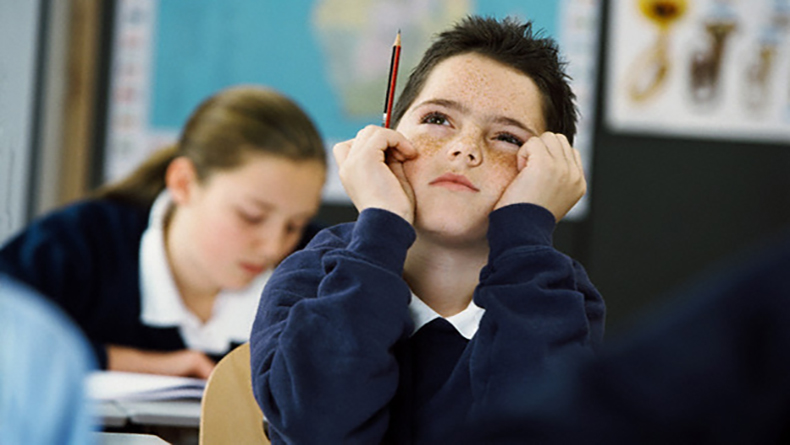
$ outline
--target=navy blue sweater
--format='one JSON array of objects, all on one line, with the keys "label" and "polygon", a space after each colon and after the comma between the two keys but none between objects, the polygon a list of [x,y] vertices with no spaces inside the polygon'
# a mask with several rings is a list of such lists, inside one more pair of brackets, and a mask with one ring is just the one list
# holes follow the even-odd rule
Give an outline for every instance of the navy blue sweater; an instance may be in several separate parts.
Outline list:
[{"label": "navy blue sweater", "polygon": [[468,421],[487,411],[489,402],[500,400],[510,387],[528,385],[568,357],[588,355],[603,339],[604,303],[579,264],[550,246],[555,221],[547,209],[524,203],[499,209],[489,216],[489,262],[482,272],[474,296],[475,303],[486,310],[476,334],[468,343],[443,320],[432,321],[411,338],[413,327],[409,314],[410,289],[401,276],[407,251],[416,237],[413,229],[403,218],[377,208],[363,211],[356,222],[321,231],[305,249],[292,255],[278,267],[265,288],[250,340],[253,390],[269,422],[273,442],[314,443],[450,443],[464,440]]},{"label": "navy blue sweater", "polygon": [[[114,344],[149,350],[172,351],[186,347],[177,327],[162,328],[146,326],[140,321],[141,303],[139,268],[140,241],[148,223],[149,208],[108,200],[90,200],[70,205],[37,220],[7,242],[0,250],[0,270],[29,285],[57,303],[78,324],[92,344],[100,366],[106,367],[106,344]],[[311,228],[307,237],[315,232]]]},{"label": "navy blue sweater", "polygon": [[147,225],[148,209],[107,201],[87,201],[69,206],[35,221],[22,232],[10,240],[0,251],[0,270],[28,284],[61,306],[83,330],[92,343],[100,365],[106,366],[105,344],[127,345],[145,349],[168,350],[182,349],[184,345],[177,329],[162,329],[146,327],[140,323],[139,242]]}]

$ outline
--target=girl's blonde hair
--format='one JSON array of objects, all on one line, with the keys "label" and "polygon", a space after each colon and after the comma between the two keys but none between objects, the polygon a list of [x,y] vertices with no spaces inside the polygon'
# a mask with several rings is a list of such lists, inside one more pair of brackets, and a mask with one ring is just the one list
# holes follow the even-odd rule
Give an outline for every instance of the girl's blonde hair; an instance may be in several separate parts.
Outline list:
[{"label": "girl's blonde hair", "polygon": [[223,90],[201,103],[189,118],[176,144],[164,148],[154,153],[127,177],[98,189],[94,195],[98,198],[112,199],[149,207],[165,187],[165,174],[172,159],[183,156],[191,160],[195,167],[199,179],[202,183],[217,171],[230,170],[245,164],[248,155],[257,153],[273,155],[296,161],[316,161],[327,167],[326,154],[321,136],[310,118],[295,102],[274,90],[253,86],[239,86]]}]

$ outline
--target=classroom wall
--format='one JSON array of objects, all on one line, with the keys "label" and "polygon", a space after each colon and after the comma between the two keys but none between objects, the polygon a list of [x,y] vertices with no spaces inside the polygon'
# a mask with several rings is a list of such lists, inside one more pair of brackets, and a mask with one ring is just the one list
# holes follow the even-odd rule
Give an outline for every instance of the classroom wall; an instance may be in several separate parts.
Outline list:
[{"label": "classroom wall", "polygon": [[30,181],[34,156],[35,136],[36,86],[38,67],[39,22],[41,11],[40,1],[15,2],[5,1],[0,3],[0,243],[13,233],[23,227],[29,217]]},{"label": "classroom wall", "polygon": [[742,251],[754,243],[760,242],[790,226],[790,144],[774,145],[616,135],[604,130],[596,137],[593,212],[584,229],[586,237],[578,240],[588,251],[584,257],[592,279],[608,301],[610,327],[615,328],[631,314],[714,263]]},{"label": "classroom wall", "polygon": [[102,136],[103,125],[94,125],[94,115],[103,115],[104,92],[109,47],[107,38],[111,26],[112,2],[84,2],[73,0],[36,0],[27,2],[0,1],[0,244],[22,229],[30,220],[85,196],[100,168],[100,164],[90,164],[100,148],[97,143]]}]

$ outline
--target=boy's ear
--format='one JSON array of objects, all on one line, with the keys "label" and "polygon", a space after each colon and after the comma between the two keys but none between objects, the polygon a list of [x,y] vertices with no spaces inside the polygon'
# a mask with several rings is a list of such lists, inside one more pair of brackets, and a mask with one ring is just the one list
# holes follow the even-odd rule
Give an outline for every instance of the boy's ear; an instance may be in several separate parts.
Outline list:
[{"label": "boy's ear", "polygon": [[197,175],[195,167],[191,160],[185,157],[176,157],[169,165],[166,171],[165,178],[165,184],[173,200],[177,204],[183,204],[189,201],[194,189],[194,187],[197,183]]}]

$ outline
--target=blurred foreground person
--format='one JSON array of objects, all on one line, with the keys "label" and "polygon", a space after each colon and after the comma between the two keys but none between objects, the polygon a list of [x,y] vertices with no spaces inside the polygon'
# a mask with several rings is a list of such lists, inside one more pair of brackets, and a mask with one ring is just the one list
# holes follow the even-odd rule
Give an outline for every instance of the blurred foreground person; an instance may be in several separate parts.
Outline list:
[{"label": "blurred foreground person", "polygon": [[670,305],[652,313],[632,334],[607,344],[596,357],[576,363],[562,373],[547,375],[540,386],[511,387],[508,397],[490,406],[497,408],[486,412],[473,430],[480,434],[472,439],[480,443],[595,444],[790,444],[790,239],[789,235],[759,251],[744,255],[710,273],[675,295]]},{"label": "blurred foreground person", "polygon": [[95,441],[91,426],[92,418],[85,394],[84,379],[95,366],[95,361],[87,342],[73,322],[52,303],[36,294],[33,290],[20,284],[10,277],[0,274],[0,444],[50,445],[55,444],[77,445],[90,444]]}]

